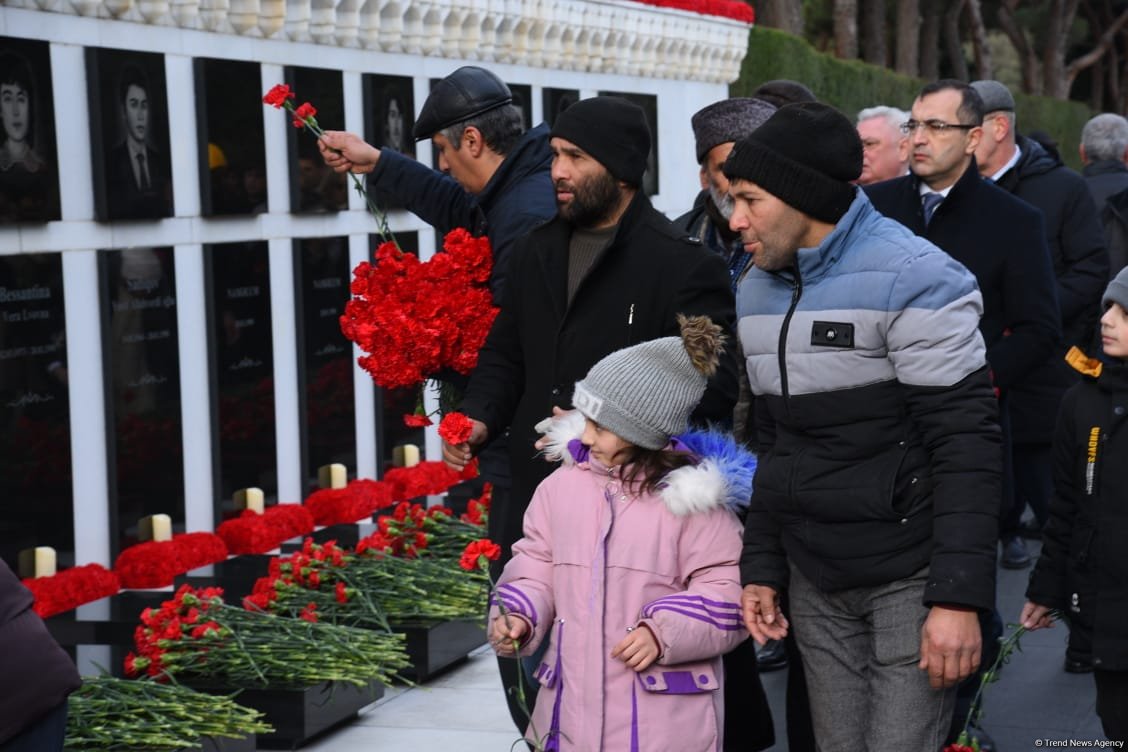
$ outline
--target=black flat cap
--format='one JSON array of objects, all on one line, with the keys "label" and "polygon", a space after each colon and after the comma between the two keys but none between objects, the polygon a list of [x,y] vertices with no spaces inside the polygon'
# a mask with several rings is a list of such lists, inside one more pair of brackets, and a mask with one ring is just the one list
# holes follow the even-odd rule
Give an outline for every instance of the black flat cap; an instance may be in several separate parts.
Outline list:
[{"label": "black flat cap", "polygon": [[428,96],[415,123],[413,134],[416,141],[427,139],[443,129],[512,102],[512,93],[506,84],[492,72],[477,66],[465,66],[458,69],[437,83]]}]

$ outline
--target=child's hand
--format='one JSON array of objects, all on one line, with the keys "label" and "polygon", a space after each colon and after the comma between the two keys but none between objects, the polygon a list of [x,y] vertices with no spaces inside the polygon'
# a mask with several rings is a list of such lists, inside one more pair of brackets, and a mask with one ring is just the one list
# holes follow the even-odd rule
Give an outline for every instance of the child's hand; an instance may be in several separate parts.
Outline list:
[{"label": "child's hand", "polygon": [[1027,601],[1022,609],[1020,617],[1020,624],[1028,630],[1032,631],[1037,629],[1051,627],[1053,622],[1049,615],[1051,609],[1042,605]]},{"label": "child's hand", "polygon": [[637,672],[643,671],[656,661],[660,655],[660,649],[656,638],[650,628],[644,624],[628,629],[628,635],[611,651],[611,657],[619,659]]},{"label": "child's hand", "polygon": [[493,620],[490,631],[490,641],[495,653],[501,656],[513,656],[517,653],[514,648],[514,641],[519,643],[522,638],[529,630],[529,625],[524,619],[507,615],[501,615]]}]

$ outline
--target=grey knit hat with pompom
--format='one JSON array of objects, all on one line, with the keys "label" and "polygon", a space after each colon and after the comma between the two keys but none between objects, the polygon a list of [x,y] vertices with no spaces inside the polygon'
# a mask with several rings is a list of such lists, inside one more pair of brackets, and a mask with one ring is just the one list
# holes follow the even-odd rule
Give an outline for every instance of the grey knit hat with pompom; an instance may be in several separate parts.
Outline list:
[{"label": "grey knit hat with pompom", "polygon": [[686,317],[678,315],[681,337],[667,337],[649,341],[613,352],[595,364],[584,379],[576,383],[573,398],[573,405],[586,417],[630,443],[643,448],[655,450],[665,448],[671,436],[686,431],[690,414],[703,397],[708,377],[715,372],[723,346],[724,338],[721,328],[705,316]]}]

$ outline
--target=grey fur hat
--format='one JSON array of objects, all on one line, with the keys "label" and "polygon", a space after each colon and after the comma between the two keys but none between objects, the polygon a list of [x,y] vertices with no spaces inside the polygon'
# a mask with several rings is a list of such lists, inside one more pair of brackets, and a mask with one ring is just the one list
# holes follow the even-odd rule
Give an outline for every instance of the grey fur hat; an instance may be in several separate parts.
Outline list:
[{"label": "grey fur hat", "polygon": [[697,160],[700,165],[710,150],[723,143],[739,141],[764,123],[777,109],[774,105],[762,99],[743,97],[737,97],[718,101],[703,108],[692,116],[691,123],[695,135]]},{"label": "grey fur hat", "polygon": [[703,397],[707,380],[716,370],[724,339],[721,328],[705,316],[686,317],[678,315],[681,337],[666,337],[645,342],[613,352],[594,364],[584,379],[576,383],[573,398],[574,407],[586,417],[632,444],[647,449],[657,450],[664,448],[672,436],[686,430],[690,414]]}]

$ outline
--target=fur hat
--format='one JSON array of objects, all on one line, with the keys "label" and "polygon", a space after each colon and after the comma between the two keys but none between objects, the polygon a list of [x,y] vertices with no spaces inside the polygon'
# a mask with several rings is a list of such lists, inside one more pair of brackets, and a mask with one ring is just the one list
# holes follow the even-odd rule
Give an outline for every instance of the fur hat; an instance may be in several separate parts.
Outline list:
[{"label": "fur hat", "polygon": [[738,97],[718,101],[703,108],[692,116],[691,123],[695,135],[697,160],[700,165],[710,150],[723,143],[735,142],[748,135],[766,121],[776,110],[776,106],[764,100],[753,98]]},{"label": "fur hat", "polygon": [[741,179],[751,181],[797,210],[824,222],[835,223],[845,214],[857,192],[851,182],[859,177],[862,169],[862,144],[854,124],[833,107],[815,101],[782,106],[761,126],[735,146],[724,166],[724,174],[731,180]]},{"label": "fur hat", "polygon": [[572,403],[583,415],[632,444],[647,449],[663,449],[673,435],[686,430],[689,416],[704,395],[707,379],[716,371],[724,340],[721,328],[705,316],[686,317],[678,315],[681,337],[667,337],[649,341],[611,353],[595,364],[584,379],[576,383]]}]

